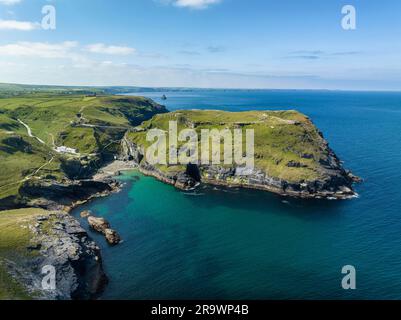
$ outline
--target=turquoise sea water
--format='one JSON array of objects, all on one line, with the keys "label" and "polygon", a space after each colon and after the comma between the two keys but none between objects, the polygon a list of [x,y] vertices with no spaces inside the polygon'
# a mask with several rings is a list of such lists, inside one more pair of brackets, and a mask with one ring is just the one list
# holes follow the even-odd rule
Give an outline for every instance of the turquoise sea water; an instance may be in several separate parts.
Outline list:
[{"label": "turquoise sea water", "polygon": [[[304,201],[285,199],[263,192],[248,190],[229,190],[206,187],[193,194],[178,191],[153,179],[134,172],[127,173],[120,177],[126,184],[122,192],[90,203],[76,210],[90,209],[97,215],[106,217],[120,233],[125,242],[115,247],[108,246],[102,237],[90,231],[91,235],[101,247],[106,271],[111,281],[103,295],[103,299],[172,299],[176,298],[277,299],[361,299],[374,298],[401,299],[401,93],[377,93],[310,91],[214,91],[176,93],[172,92],[141,93],[167,106],[170,110],[199,108],[231,110],[296,109],[308,115],[323,132],[331,146],[349,169],[366,180],[356,188],[361,197],[347,201]],[[356,267],[357,273],[357,290],[347,292],[341,288],[341,267],[350,264]],[[167,94],[168,100],[160,101],[161,94]]]}]

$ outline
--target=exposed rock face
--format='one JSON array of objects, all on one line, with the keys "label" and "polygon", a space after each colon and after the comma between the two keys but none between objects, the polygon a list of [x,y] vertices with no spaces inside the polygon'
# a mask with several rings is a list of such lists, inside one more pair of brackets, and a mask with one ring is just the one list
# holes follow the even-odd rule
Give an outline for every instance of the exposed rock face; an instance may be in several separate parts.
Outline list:
[{"label": "exposed rock face", "polygon": [[[355,197],[356,194],[353,189],[353,183],[358,182],[362,180],[343,168],[339,159],[328,145],[328,144],[322,137],[322,144],[321,148],[327,152],[327,157],[321,161],[320,172],[322,178],[311,181],[301,181],[294,183],[281,179],[269,176],[267,172],[257,168],[251,170],[234,165],[227,167],[212,165],[203,165],[191,164],[187,166],[185,171],[171,172],[163,172],[156,167],[147,163],[144,157],[145,152],[142,147],[136,145],[132,142],[125,138],[123,152],[126,152],[120,157],[137,161],[138,167],[141,172],[146,175],[152,176],[163,182],[174,186],[183,190],[190,190],[196,187],[200,182],[215,185],[219,185],[231,187],[239,187],[263,190],[275,193],[281,195],[302,198],[348,199]],[[298,162],[292,161],[287,164],[288,167],[297,168],[304,167],[304,165]],[[301,155],[301,158],[309,159],[314,156],[306,153]]]},{"label": "exposed rock face", "polygon": [[109,244],[114,245],[120,243],[121,239],[117,232],[114,230],[110,228],[110,224],[109,223],[106,219],[92,216],[88,216],[88,222],[91,228],[92,228],[96,231],[103,234],[108,242]]},{"label": "exposed rock face", "polygon": [[154,177],[163,182],[174,186],[182,190],[191,190],[197,185],[197,181],[195,179],[185,172],[179,172],[167,174],[159,170],[155,167],[145,162],[142,162],[139,167],[139,170],[146,175]]},{"label": "exposed rock face", "polygon": [[[362,181],[359,178],[342,168],[340,160],[338,158],[328,145],[324,140],[324,147],[328,152],[328,156],[320,168],[321,174],[325,178],[312,181],[301,181],[296,183],[292,183],[281,179],[270,177],[265,171],[255,168],[246,172],[246,168],[236,167],[224,168],[216,166],[200,166],[199,169],[202,177],[202,181],[211,184],[250,188],[270,191],[282,195],[303,198],[320,198],[347,199],[355,196],[352,186],[353,183]],[[291,162],[286,166],[293,167],[300,167],[301,165],[296,162]],[[303,156],[309,157],[307,154]]]},{"label": "exposed rock face", "polygon": [[109,244],[114,245],[120,243],[121,239],[117,232],[115,230],[108,228],[104,230],[104,233],[105,237]]},{"label": "exposed rock face", "polygon": [[91,216],[88,217],[88,222],[91,227],[98,232],[103,233],[104,233],[105,229],[109,228],[110,226],[109,222],[103,218],[102,218]]},{"label": "exposed rock face", "polygon": [[125,136],[121,141],[121,150],[120,159],[126,161],[133,161],[138,164],[142,161],[143,157],[144,151],[139,149],[139,148],[128,139]]},{"label": "exposed rock face", "polygon": [[69,179],[88,179],[96,170],[96,166],[92,163],[84,163],[82,162],[78,159],[66,159],[62,158],[61,161],[61,168],[66,175]]},{"label": "exposed rock face", "polygon": [[[32,260],[24,262],[23,264],[18,266],[18,275],[23,278],[30,291],[38,293],[40,299],[59,299],[63,300],[76,299],[92,299],[97,297],[102,291],[107,282],[107,278],[102,267],[102,261],[99,248],[88,236],[85,230],[80,226],[79,222],[67,213],[56,212],[51,213],[47,216],[41,216],[36,219],[36,223],[30,226],[34,235],[28,249],[33,252],[37,252]],[[45,266],[52,266],[56,272],[56,290],[43,290],[41,282],[44,276],[41,269]]]},{"label": "exposed rock face", "polygon": [[80,213],[80,217],[85,218],[89,217],[91,214],[91,212],[89,211],[85,211],[87,210],[83,211]]},{"label": "exposed rock face", "polygon": [[20,192],[21,198],[26,200],[26,205],[54,209],[62,209],[66,206],[71,206],[74,202],[85,201],[92,198],[107,195],[119,188],[119,183],[111,179],[105,181],[83,180],[74,181],[72,180],[68,180],[61,183],[50,180],[37,180],[28,181],[21,187]]},{"label": "exposed rock face", "polygon": [[303,198],[325,198],[346,199],[354,197],[355,193],[352,188],[352,185],[355,181],[353,177],[349,176],[345,170],[341,170],[327,169],[327,178],[324,180],[306,181],[302,181],[298,183],[291,183],[287,181],[270,177],[263,170],[254,169],[245,175],[242,173],[243,169],[234,167],[230,168],[224,168],[211,166],[200,167],[203,182],[215,185],[223,185],[233,187],[243,187],[269,191],[275,193],[285,196],[289,196]]}]

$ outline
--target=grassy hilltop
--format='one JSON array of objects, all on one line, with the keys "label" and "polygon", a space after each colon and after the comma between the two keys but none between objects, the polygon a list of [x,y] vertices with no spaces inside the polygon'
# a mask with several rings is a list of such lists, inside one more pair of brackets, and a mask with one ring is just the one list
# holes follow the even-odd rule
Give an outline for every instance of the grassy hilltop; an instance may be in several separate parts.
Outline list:
[{"label": "grassy hilltop", "polygon": [[[140,168],[143,173],[153,176],[180,189],[192,189],[198,182],[233,187],[242,187],[269,191],[285,196],[290,196],[304,198],[321,198],[348,199],[356,195],[351,186],[358,179],[342,167],[341,163],[320,132],[308,117],[296,111],[261,111],[229,112],[210,110],[183,110],[170,113],[157,115],[126,135],[127,149],[132,153],[131,157],[140,161]],[[175,120],[178,125],[178,131],[187,128],[194,129],[198,136],[198,152],[201,153],[202,147],[201,141],[202,129],[212,129],[225,130],[242,129],[242,152],[245,156],[245,133],[247,129],[254,129],[254,168],[246,171],[244,166],[234,163],[226,164],[222,161],[224,150],[224,139],[220,139],[220,164],[206,164],[198,161],[189,165],[177,165],[153,164],[146,161],[146,151],[154,142],[148,142],[146,137],[149,130],[155,128],[168,132],[170,120]],[[188,141],[177,143],[179,148]]]},{"label": "grassy hilltop", "polygon": [[[0,99],[0,159],[2,166],[0,173],[0,200],[12,196],[17,196],[20,185],[28,179],[37,179],[43,177],[59,180],[68,175],[68,167],[75,166],[78,162],[85,166],[99,166],[103,162],[111,158],[118,152],[119,142],[127,129],[138,124],[152,117],[155,113],[166,112],[165,108],[146,98],[122,96],[97,96],[75,95],[68,96],[55,94],[29,94],[11,98]],[[57,152],[53,149],[61,146],[75,149],[75,154]],[[30,128],[31,137],[26,126]]]},{"label": "grassy hilltop", "polygon": [[[293,182],[304,180],[314,180],[321,178],[320,161],[328,156],[320,133],[308,118],[296,111],[258,111],[236,112],[193,110],[184,110],[170,113],[157,115],[140,126],[146,131],[130,132],[128,136],[134,143],[146,149],[152,142],[146,141],[147,129],[156,128],[168,131],[169,121],[175,120],[178,124],[178,131],[187,128],[194,128],[199,135],[199,150],[201,150],[200,139],[202,129],[230,129],[241,128],[243,132],[243,144],[245,143],[245,129],[254,129],[255,141],[255,166],[263,171],[268,172],[270,176]],[[157,166],[165,172],[179,170],[182,166]],[[221,153],[223,153],[223,141],[221,141]],[[186,142],[179,142],[180,147]],[[247,150],[244,144],[243,151]]]}]

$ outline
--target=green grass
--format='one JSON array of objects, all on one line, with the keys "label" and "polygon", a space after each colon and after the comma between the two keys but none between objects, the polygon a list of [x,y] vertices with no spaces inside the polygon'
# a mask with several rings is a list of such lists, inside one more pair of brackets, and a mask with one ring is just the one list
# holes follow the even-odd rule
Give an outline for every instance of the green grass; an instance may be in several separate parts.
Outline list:
[{"label": "green grass", "polygon": [[[16,84],[0,83],[0,97],[13,97],[25,95],[32,95],[53,94],[64,95],[87,94],[91,94],[95,93],[99,94],[112,93],[117,93],[107,88],[84,87],[70,86],[57,86],[35,85],[26,85]],[[129,90],[123,92],[134,92]]]},{"label": "green grass", "polygon": [[10,275],[6,268],[0,260],[0,300],[30,300],[33,298],[24,288],[20,283]]},{"label": "green grass", "polygon": [[64,130],[70,127],[72,122],[78,122],[77,114],[81,113],[85,119],[86,124],[110,126],[125,128],[138,124],[154,115],[158,111],[163,111],[163,109],[151,100],[142,97],[112,96],[87,97],[83,95],[77,95],[69,97],[57,95],[39,95],[0,99],[0,112],[14,119],[20,119],[31,127],[34,134],[47,143],[52,143],[51,134],[55,137]]},{"label": "green grass", "polygon": [[31,232],[27,226],[31,223],[36,216],[49,214],[46,210],[29,208],[30,209],[24,209],[5,211],[0,211],[0,300],[19,299],[29,299],[34,298],[24,288],[24,286],[11,276],[6,267],[5,260],[13,261],[18,264],[19,259],[31,258],[32,253],[28,251],[27,247],[29,244],[32,236]]},{"label": "green grass", "polygon": [[[243,150],[245,153],[245,129],[253,129],[255,137],[255,167],[264,171],[270,176],[293,182],[306,181],[311,181],[320,177],[320,160],[327,157],[327,151],[324,147],[324,142],[317,129],[307,117],[296,111],[260,111],[232,112],[201,110],[185,110],[164,114],[158,114],[150,120],[143,123],[141,127],[147,130],[157,128],[163,130],[168,130],[169,121],[175,120],[178,124],[178,131],[187,128],[194,128],[197,132],[200,139],[202,129],[228,129],[243,128]],[[147,148],[153,143],[146,141],[146,130],[141,132],[129,132],[129,138],[138,145]],[[158,166],[163,171],[176,171],[175,166]],[[300,163],[302,167],[289,167],[288,163],[292,161]],[[223,159],[223,143],[220,144],[221,159]],[[179,142],[179,147],[185,143]]]},{"label": "green grass", "polygon": [[[23,180],[34,173],[38,169],[49,161],[53,155],[50,149],[40,143],[35,139],[23,134],[10,134],[0,132],[0,161],[2,168],[0,171],[0,199],[17,194]],[[60,166],[59,158],[54,154],[55,157],[51,163],[42,168],[38,174],[41,175],[51,175],[61,177]]]},{"label": "green grass", "polygon": [[[0,98],[0,159],[2,166],[0,173],[0,200],[9,197],[18,197],[18,191],[25,177],[40,179],[46,177],[52,177],[59,180],[69,175],[63,171],[61,164],[64,160],[74,156],[58,154],[53,150],[54,146],[66,146],[77,150],[81,156],[89,156],[93,163],[98,162],[106,155],[110,158],[119,151],[119,141],[123,136],[126,130],[152,117],[155,113],[166,112],[165,108],[144,97],[118,96],[88,96],[81,94],[63,94],[52,88],[56,93],[46,93],[43,89],[36,88],[37,92],[28,95],[24,90],[31,87],[21,86],[17,96]],[[22,121],[30,127],[33,135],[43,140],[46,144],[42,144],[37,140],[28,136],[26,128],[16,120]],[[0,90],[13,89],[13,85],[0,85]],[[53,161],[42,168],[45,163],[53,157]]]}]

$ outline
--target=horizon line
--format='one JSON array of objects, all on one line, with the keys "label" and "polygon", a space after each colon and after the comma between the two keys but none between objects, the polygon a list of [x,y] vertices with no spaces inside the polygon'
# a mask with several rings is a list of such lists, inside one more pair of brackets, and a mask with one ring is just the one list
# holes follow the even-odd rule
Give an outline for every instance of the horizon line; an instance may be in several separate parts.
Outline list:
[{"label": "horizon line", "polygon": [[0,85],[10,85],[33,86],[55,87],[76,88],[125,88],[123,87],[131,88],[154,89],[180,89],[203,90],[227,90],[238,91],[242,90],[255,91],[329,91],[334,92],[338,91],[345,92],[386,92],[401,93],[401,89],[347,89],[311,88],[252,88],[230,87],[221,87],[217,88],[207,87],[168,86],[151,86],[129,85],[71,85],[49,84],[16,83],[12,82],[0,82]]}]

